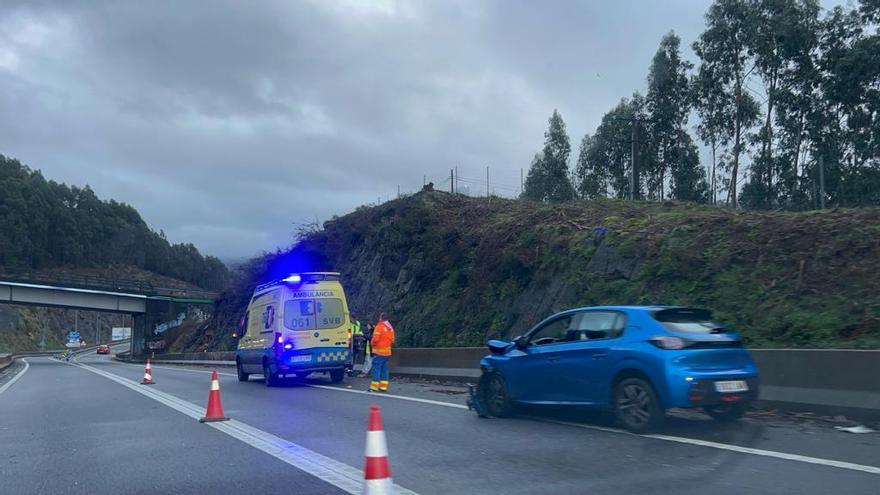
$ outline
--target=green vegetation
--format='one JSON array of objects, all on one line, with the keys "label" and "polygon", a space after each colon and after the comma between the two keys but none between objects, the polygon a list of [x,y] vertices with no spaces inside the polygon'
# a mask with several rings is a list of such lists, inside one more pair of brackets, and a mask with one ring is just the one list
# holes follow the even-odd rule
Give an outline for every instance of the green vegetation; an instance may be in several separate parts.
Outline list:
[{"label": "green vegetation", "polygon": [[[817,0],[715,0],[705,14],[705,30],[691,43],[698,60],[696,66],[681,57],[680,38],[672,31],[662,38],[647,73],[647,93],[624,98],[604,115],[596,131],[583,137],[574,171],[576,195],[583,199],[629,197],[633,160],[639,171],[635,196],[660,201],[668,198],[748,208],[804,210],[828,205],[845,207],[880,206],[880,30],[880,4],[875,0],[861,0],[855,5],[839,5],[823,12]],[[570,199],[571,186],[565,162],[560,170],[558,155],[547,150],[568,150],[568,140],[561,117],[554,111],[544,150],[533,159],[523,197],[534,200],[563,201]],[[711,163],[701,164],[690,130],[711,150]],[[695,112],[698,118],[695,125],[688,125],[689,115]]]},{"label": "green vegetation", "polygon": [[[753,347],[815,347],[860,348],[880,346],[880,208],[799,213],[789,212],[742,212],[675,202],[626,202],[614,200],[553,204],[494,198],[471,198],[439,192],[425,192],[371,208],[365,208],[329,222],[285,253],[274,253],[251,261],[236,277],[236,285],[218,302],[218,334],[229,334],[240,316],[255,283],[282,276],[286,270],[336,270],[342,272],[353,315],[367,321],[386,309],[397,329],[401,346],[481,346],[487,338],[515,336],[554,311],[577,306],[608,304],[682,304],[712,308],[719,319],[735,327]],[[218,349],[234,344],[226,336],[216,339]],[[608,229],[603,237],[597,239],[596,226]]]},{"label": "green vegetation", "polygon": [[0,271],[17,272],[63,267],[96,267],[112,265],[127,265],[188,282],[206,289],[220,289],[226,285],[228,272],[224,264],[215,257],[201,255],[192,244],[170,244],[161,232],[157,233],[151,230],[133,207],[113,200],[103,202],[88,186],[81,188],[46,180],[39,171],[31,169],[15,160],[0,155],[0,264]]}]

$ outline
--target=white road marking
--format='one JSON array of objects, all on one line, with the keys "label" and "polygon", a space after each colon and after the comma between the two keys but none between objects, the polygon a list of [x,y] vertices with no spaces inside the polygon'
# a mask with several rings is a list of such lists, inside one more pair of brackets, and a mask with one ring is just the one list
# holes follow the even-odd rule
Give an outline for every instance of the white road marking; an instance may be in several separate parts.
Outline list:
[{"label": "white road marking", "polygon": [[633,436],[686,444],[767,457],[851,470],[880,475],[880,467],[833,460],[760,449],[676,436],[657,434],[646,434],[640,435],[618,429],[543,418],[528,417],[543,422],[601,431],[624,434]]},{"label": "white road marking", "polygon": [[366,395],[379,398],[388,398],[429,404],[454,408],[461,409],[468,409],[466,405],[458,404],[447,402],[397,395],[378,392],[369,392],[362,390],[356,390],[325,385],[307,384],[309,387],[316,388],[351,393]]},{"label": "white road marking", "polygon": [[[434,400],[411,397],[385,393],[369,392],[362,390],[357,390],[337,387],[333,386],[304,383],[302,385],[315,388],[366,395],[370,395],[371,397],[388,398],[429,404],[461,409],[468,409],[466,405]],[[162,366],[153,366],[154,370],[158,368],[198,373],[211,373],[212,370],[196,370],[192,369]],[[238,376],[233,373],[228,373],[218,372],[219,375],[233,377]]]},{"label": "white road marking", "polygon": [[21,360],[24,362],[24,368],[20,371],[6,383],[0,387],[0,395],[13,385],[16,381],[20,379],[29,368],[29,364],[26,358]]},{"label": "white road marking", "polygon": [[[364,475],[361,470],[345,464],[242,422],[233,419],[225,422],[207,423],[207,425],[272,456],[310,475],[314,476],[351,494],[358,494],[363,491]],[[204,409],[189,402],[151,388],[142,387],[136,382],[81,363],[64,363],[95,373],[167,406],[194,419],[203,417]],[[395,484],[395,493],[406,495],[418,495],[410,490]]]},{"label": "white road marking", "polygon": [[[687,444],[754,455],[769,457],[793,461],[859,471],[874,474],[880,474],[880,467],[846,462],[754,448],[677,436],[654,434],[637,435],[622,429],[529,416],[520,416],[533,420],[610,433],[622,434],[665,441]],[[429,404],[459,409],[467,409],[467,406],[453,403],[384,393],[376,393],[324,385],[304,384],[310,387],[343,392],[367,395]],[[199,373],[210,373],[210,370],[197,370],[162,366],[166,369]],[[236,377],[231,373],[218,373],[225,376]]]}]

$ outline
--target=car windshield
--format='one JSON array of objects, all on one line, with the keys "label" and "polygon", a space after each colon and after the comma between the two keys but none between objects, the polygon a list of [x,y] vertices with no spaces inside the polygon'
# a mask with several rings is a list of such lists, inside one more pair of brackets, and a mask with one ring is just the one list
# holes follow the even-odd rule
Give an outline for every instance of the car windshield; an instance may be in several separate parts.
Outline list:
[{"label": "car windshield", "polygon": [[726,333],[730,331],[724,324],[714,321],[711,317],[711,312],[703,309],[679,308],[658,311],[653,314],[653,318],[660,323],[668,330],[673,332],[696,333]]}]

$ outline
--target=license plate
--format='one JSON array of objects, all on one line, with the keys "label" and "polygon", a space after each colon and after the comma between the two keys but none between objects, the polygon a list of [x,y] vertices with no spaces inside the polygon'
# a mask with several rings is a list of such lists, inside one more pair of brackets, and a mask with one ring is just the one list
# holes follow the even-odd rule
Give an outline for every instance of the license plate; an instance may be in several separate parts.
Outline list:
[{"label": "license plate", "polygon": [[297,355],[292,357],[291,362],[306,362],[311,361],[312,357],[311,355]]},{"label": "license plate", "polygon": [[715,381],[715,390],[722,393],[737,392],[741,392],[748,391],[748,385],[746,381],[740,380],[733,380],[729,381]]}]

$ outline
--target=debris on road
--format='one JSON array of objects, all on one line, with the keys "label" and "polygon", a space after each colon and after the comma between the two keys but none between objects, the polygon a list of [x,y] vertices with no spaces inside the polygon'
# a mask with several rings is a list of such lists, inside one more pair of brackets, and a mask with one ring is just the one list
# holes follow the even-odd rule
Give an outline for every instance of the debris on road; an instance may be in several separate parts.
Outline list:
[{"label": "debris on road", "polygon": [[859,426],[848,427],[836,426],[835,428],[840,431],[845,432],[858,434],[875,433],[878,431],[867,427],[863,425],[857,425]]}]

